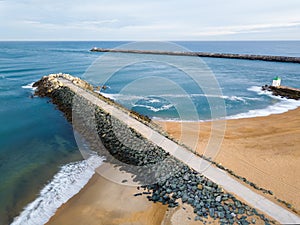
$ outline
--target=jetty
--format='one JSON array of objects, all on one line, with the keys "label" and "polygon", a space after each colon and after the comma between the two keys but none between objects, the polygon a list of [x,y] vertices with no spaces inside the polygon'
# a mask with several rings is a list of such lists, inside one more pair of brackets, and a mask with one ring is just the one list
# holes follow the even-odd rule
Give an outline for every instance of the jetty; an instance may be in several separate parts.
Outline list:
[{"label": "jetty", "polygon": [[[299,216],[276,204],[246,186],[229,175],[223,167],[215,167],[209,160],[199,156],[158,130],[151,126],[151,121],[129,111],[98,93],[95,93],[92,85],[80,79],[67,74],[54,74],[44,77],[35,83],[36,95],[49,98],[66,116],[71,123],[72,119],[73,99],[77,97],[76,103],[85,107],[78,107],[82,112],[81,116],[88,117],[88,111],[95,110],[93,115],[97,123],[96,132],[109,154],[99,150],[98,154],[107,158],[115,158],[124,163],[116,165],[123,172],[127,167],[122,164],[129,164],[139,166],[153,165],[160,162],[170,170],[169,172],[162,171],[156,183],[142,186],[146,190],[139,195],[146,195],[150,201],[166,204],[170,207],[177,207],[179,200],[192,206],[195,213],[195,220],[203,221],[208,217],[221,223],[228,224],[238,223],[243,224],[255,223],[258,218],[268,224],[272,223],[272,219],[281,224],[300,224]],[[92,146],[95,139],[88,129],[83,127],[79,132]],[[146,176],[139,171],[125,171],[132,174],[134,182],[143,182]],[[126,137],[129,133],[134,136],[132,145],[121,143],[120,138],[124,137],[128,141],[132,141]],[[121,137],[116,135],[116,130],[122,133]],[[149,173],[158,172],[148,169]],[[126,178],[121,183],[127,183]],[[90,122],[86,121],[88,127]]]},{"label": "jetty", "polygon": [[192,56],[201,57],[222,58],[236,59],[253,60],[272,61],[277,62],[298,63],[300,63],[300,57],[281,56],[263,55],[242,54],[224,53],[220,53],[198,52],[191,52],[185,51],[187,52],[175,51],[168,51],[148,50],[144,50],[122,49],[117,49],[99,48],[95,47],[90,50],[90,51],[95,52],[101,52],[122,53],[147,54],[169,55],[180,56]]},{"label": "jetty", "polygon": [[280,96],[285,98],[290,99],[300,100],[300,89],[284,86],[278,86],[268,85],[264,85],[266,86],[262,86],[262,90],[267,91],[273,92],[271,93],[276,96]]}]

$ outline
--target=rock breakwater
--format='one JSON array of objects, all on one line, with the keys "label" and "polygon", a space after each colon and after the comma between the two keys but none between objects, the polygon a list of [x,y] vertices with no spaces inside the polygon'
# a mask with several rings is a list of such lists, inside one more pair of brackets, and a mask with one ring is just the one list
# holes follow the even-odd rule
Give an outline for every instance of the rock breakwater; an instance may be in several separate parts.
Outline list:
[{"label": "rock breakwater", "polygon": [[273,95],[277,96],[286,97],[284,98],[299,100],[300,98],[300,89],[292,88],[284,86],[280,86],[278,87],[266,85],[264,86],[262,86],[262,90],[267,91],[273,92],[272,93]]},{"label": "rock breakwater", "polygon": [[[53,103],[65,114],[69,121],[72,121],[72,117],[76,116],[77,124],[73,124],[76,129],[79,133],[87,142],[90,149],[105,157],[107,161],[122,170],[132,174],[133,179],[136,183],[145,184],[152,180],[156,182],[138,187],[139,192],[135,196],[146,195],[149,200],[155,202],[160,202],[167,205],[172,208],[176,207],[183,202],[193,207],[195,215],[194,219],[206,223],[208,216],[222,224],[245,224],[256,223],[256,221],[262,221],[266,224],[273,223],[269,219],[255,209],[245,204],[229,193],[227,193],[218,185],[195,171],[169,154],[161,148],[154,144],[144,137],[137,131],[129,127],[122,121],[112,116],[99,107],[93,104],[86,99],[78,95],[56,78],[61,78],[69,80],[73,82],[73,78],[62,74],[58,75],[52,75],[43,78],[34,84],[37,87],[36,94],[43,97],[50,97]],[[88,91],[93,91],[92,86],[83,81],[77,81],[78,86]],[[101,142],[100,144],[93,135],[94,131]],[[77,110],[74,111],[74,104],[78,104]],[[128,180],[123,180],[124,184]],[[133,168],[127,165],[133,165]],[[77,98],[75,102],[73,98]],[[160,165],[157,167],[152,165]]]},{"label": "rock breakwater", "polygon": [[183,52],[161,51],[139,50],[113,49],[95,48],[97,47],[91,49],[91,51],[96,52],[109,52],[126,53],[147,54],[171,55],[184,56],[195,56],[202,57],[223,58],[239,59],[250,60],[257,60],[268,61],[281,62],[300,63],[300,57],[277,56],[263,55],[238,54],[224,53],[220,53],[198,52]]}]

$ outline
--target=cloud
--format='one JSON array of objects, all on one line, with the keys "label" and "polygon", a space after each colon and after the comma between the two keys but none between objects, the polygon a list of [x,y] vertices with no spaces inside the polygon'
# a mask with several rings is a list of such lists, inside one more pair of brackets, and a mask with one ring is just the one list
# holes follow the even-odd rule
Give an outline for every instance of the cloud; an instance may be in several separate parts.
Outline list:
[{"label": "cloud", "polygon": [[[117,0],[101,0],[97,1],[89,0],[82,1],[78,0],[14,0],[6,1],[0,0],[0,21],[1,39],[27,39],[36,38],[53,40],[73,37],[80,40],[84,39],[127,40],[143,40],[147,39],[164,40],[177,40],[230,39],[248,39],[248,34],[255,38],[254,34],[259,34],[259,38],[268,39],[276,36],[281,39],[297,39],[300,35],[299,25],[300,17],[298,10],[300,6],[300,0],[267,0],[263,1],[259,0],[246,1],[232,0],[215,0],[207,1],[191,0],[181,1],[167,0],[163,1],[159,0],[144,1],[132,0],[125,1]],[[277,32],[285,30],[290,32]]]},{"label": "cloud", "polygon": [[108,20],[93,20],[74,22],[68,22],[63,24],[58,22],[59,23],[43,22],[41,21],[25,20],[19,22],[21,23],[34,26],[38,28],[42,28],[44,29],[48,28],[55,29],[102,29],[106,27],[110,27],[114,24],[118,23],[120,21],[117,19],[112,19]]},{"label": "cloud", "polygon": [[300,26],[300,22],[289,22],[285,23],[279,23],[269,24],[271,23],[263,24],[253,24],[245,25],[231,26],[213,27],[203,28],[201,31],[192,33],[190,35],[195,37],[200,36],[212,36],[225,35],[229,35],[243,33],[252,33],[265,32],[277,29],[284,28],[295,28]]}]

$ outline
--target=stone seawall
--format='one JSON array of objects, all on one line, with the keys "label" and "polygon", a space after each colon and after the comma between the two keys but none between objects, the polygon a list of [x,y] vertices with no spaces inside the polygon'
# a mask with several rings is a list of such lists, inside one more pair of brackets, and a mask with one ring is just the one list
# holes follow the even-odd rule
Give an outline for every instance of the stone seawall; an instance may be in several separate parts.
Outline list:
[{"label": "stone seawall", "polygon": [[[152,179],[157,181],[151,184],[142,186],[138,188],[139,192],[135,195],[146,195],[150,201],[166,204],[171,208],[177,207],[182,202],[191,205],[194,209],[195,215],[195,219],[205,223],[209,217],[219,223],[228,224],[245,224],[254,223],[258,220],[267,224],[273,222],[255,209],[240,201],[233,195],[224,191],[221,187],[176,159],[160,147],[154,144],[143,136],[137,131],[129,127],[122,121],[111,115],[101,108],[93,104],[64,85],[58,78],[67,79],[83,89],[89,91],[93,90],[92,86],[78,78],[63,74],[55,74],[43,78],[34,84],[37,88],[36,95],[43,97],[49,97],[54,104],[64,113],[70,122],[72,122],[72,115],[77,117],[78,124],[73,124],[76,130],[86,141],[90,149],[105,157],[106,161],[114,165],[118,168],[132,174],[133,181],[143,184]],[[126,165],[141,166],[149,169],[145,169],[132,170]],[[163,162],[159,170],[153,169],[152,165]],[[101,139],[101,143],[95,141],[95,136],[91,135],[96,129],[97,137]],[[74,103],[77,106],[74,112]],[[123,180],[123,184],[129,181]],[[77,101],[73,101],[75,97]]]},{"label": "stone seawall", "polygon": [[125,53],[146,54],[152,54],[167,55],[188,56],[206,57],[219,58],[239,59],[250,60],[259,60],[266,61],[283,62],[296,63],[300,63],[300,57],[277,56],[265,55],[260,55],[242,54],[220,53],[197,52],[180,52],[164,51],[160,51],[138,50],[132,50],[116,49],[96,48],[96,47],[91,49],[91,51],[96,52],[106,52]]}]

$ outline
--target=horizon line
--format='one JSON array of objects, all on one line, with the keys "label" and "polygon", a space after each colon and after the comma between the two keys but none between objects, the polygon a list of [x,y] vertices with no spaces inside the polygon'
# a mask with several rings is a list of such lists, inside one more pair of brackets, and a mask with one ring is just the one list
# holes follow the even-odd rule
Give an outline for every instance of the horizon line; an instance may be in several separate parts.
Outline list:
[{"label": "horizon line", "polygon": [[294,39],[273,39],[265,40],[267,39],[255,40],[246,40],[248,39],[242,40],[192,40],[194,39],[186,40],[104,40],[87,40],[89,39],[84,40],[80,40],[64,39],[60,40],[48,39],[5,39],[1,40],[0,38],[0,42],[265,42],[280,41],[284,42],[295,41],[300,41],[298,38],[298,40]]}]

